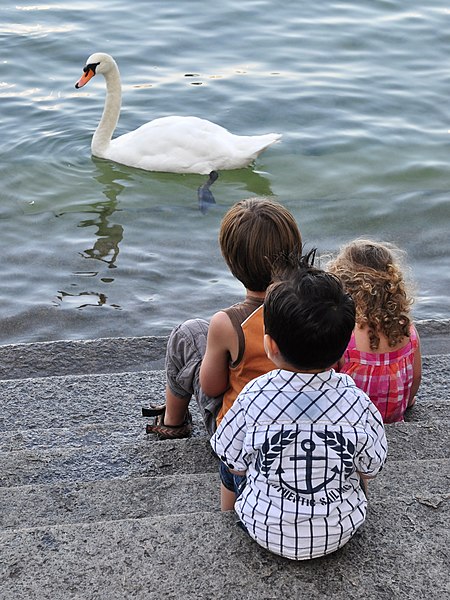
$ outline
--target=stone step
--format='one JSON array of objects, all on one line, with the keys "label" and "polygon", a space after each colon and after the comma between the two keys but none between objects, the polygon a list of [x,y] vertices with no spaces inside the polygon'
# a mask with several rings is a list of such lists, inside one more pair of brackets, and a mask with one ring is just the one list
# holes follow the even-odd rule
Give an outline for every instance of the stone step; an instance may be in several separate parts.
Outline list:
[{"label": "stone step", "polygon": [[132,419],[128,422],[109,422],[105,420],[102,424],[74,425],[69,428],[37,429],[27,429],[6,431],[1,434],[0,443],[0,453],[14,452],[28,450],[40,450],[60,448],[79,448],[91,445],[98,447],[105,444],[114,445],[136,441],[143,438],[145,430],[145,420]]},{"label": "stone step", "polygon": [[390,460],[406,460],[410,459],[421,460],[429,458],[448,458],[450,455],[450,437],[444,432],[448,429],[450,422],[448,416],[444,421],[413,423],[415,422],[407,422],[391,424],[385,426],[388,443],[388,454]]},{"label": "stone step", "polygon": [[32,429],[68,428],[80,424],[100,424],[104,422],[134,422],[141,416],[141,406],[151,403],[160,404],[164,399],[165,379],[164,370],[151,372],[121,373],[116,374],[51,377],[0,381],[0,392],[2,399],[2,411],[0,417],[0,431]]},{"label": "stone step", "polygon": [[141,441],[129,443],[91,445],[78,448],[55,448],[48,450],[29,450],[0,454],[0,487],[76,481],[92,481],[109,478],[162,476],[175,474],[211,472],[216,470],[216,461],[207,437],[173,441],[155,441],[150,437]]},{"label": "stone step", "polygon": [[449,401],[448,384],[446,373],[450,366],[450,353],[431,356],[423,356],[422,360],[423,364],[423,371],[422,380],[418,395],[424,402],[428,399],[438,399],[441,397]]},{"label": "stone step", "polygon": [[[0,381],[0,395],[2,399],[2,410],[0,416],[0,433],[9,434],[10,440],[20,439],[21,434],[31,440],[39,438],[38,432],[43,430],[43,438],[51,439],[51,430],[62,429],[73,432],[80,428],[82,438],[86,427],[96,426],[99,431],[114,424],[113,429],[117,430],[117,426],[144,432],[147,420],[142,418],[141,413],[142,406],[164,403],[165,371],[159,370],[145,372],[53,377]],[[195,400],[190,407],[194,423],[194,436],[204,433],[204,428]]]},{"label": "stone step", "polygon": [[[2,399],[2,410],[0,416],[0,432],[40,429],[65,428],[70,429],[78,425],[102,424],[108,422],[134,423],[140,419],[141,407],[150,403],[157,404],[164,401],[165,378],[164,371],[132,372],[110,374],[52,377],[0,381],[0,395]],[[450,354],[424,358],[424,371],[423,382],[418,394],[417,410],[414,408],[415,420],[420,419],[424,412],[428,415],[427,406],[435,404],[442,408],[436,418],[442,418],[447,402],[450,414],[450,402],[446,374],[450,369]],[[202,428],[195,402],[191,402],[195,422]]]},{"label": "stone step", "polygon": [[[0,487],[76,481],[92,481],[109,478],[168,475],[179,473],[197,473],[215,470],[215,461],[206,436],[176,441],[155,441],[152,435],[129,442],[111,442],[78,447],[23,450],[0,454]],[[447,458],[450,454],[448,430],[449,419],[440,422],[400,423],[386,426],[389,448],[390,460],[400,460],[436,458]]]},{"label": "stone step", "polygon": [[87,340],[65,340],[57,341],[15,344],[0,346],[0,379],[20,379],[28,377],[43,377],[69,375],[74,374],[130,372],[157,369],[162,369],[164,365],[164,359],[167,337],[161,336],[146,337],[106,338]]},{"label": "stone step", "polygon": [[[137,441],[144,438],[145,426],[149,419],[140,417],[141,406],[134,406],[133,413],[124,414],[121,421],[110,421],[111,415],[105,415],[100,423],[88,423],[91,415],[85,414],[83,419],[74,406],[72,413],[58,420],[66,422],[71,421],[64,427],[49,427],[44,429],[37,427],[13,429],[7,429],[1,433],[0,442],[0,453],[34,449],[69,448],[79,448],[90,445],[97,446],[106,444],[115,445],[127,442]],[[450,401],[445,398],[436,398],[430,399],[425,396],[418,400],[417,404],[405,414],[406,422],[423,423],[442,422],[450,418]],[[195,400],[190,407],[194,422],[193,437],[205,436],[205,430]],[[11,424],[12,417],[4,414],[3,419]],[[52,417],[46,421],[55,424],[57,417]]]},{"label": "stone step", "polygon": [[333,555],[300,563],[278,557],[262,549],[235,525],[235,514],[205,512],[86,524],[73,524],[0,532],[0,576],[2,597],[6,600],[75,600],[86,599],[123,600],[127,598],[154,600],[165,598],[232,600],[259,599],[342,600],[403,600],[410,598],[441,600],[448,597],[449,502],[444,500],[433,507],[420,501],[394,498],[371,502],[366,523],[349,543]]},{"label": "stone step", "polygon": [[[151,477],[124,478],[94,481],[62,482],[49,485],[30,485],[0,488],[0,529],[17,529],[73,523],[120,520],[128,518],[134,519],[182,513],[217,512],[220,506],[219,490],[220,484],[217,466],[212,473],[181,474]],[[369,484],[369,497],[371,502],[389,498],[414,500],[419,499],[432,505],[440,501],[445,493],[445,480],[442,476],[445,472],[449,473],[450,459],[428,459],[420,461],[389,461],[382,473]]]},{"label": "stone step", "polygon": [[[105,338],[89,340],[69,340],[15,344],[0,346],[0,379],[21,379],[27,377],[39,377],[58,376],[75,374],[128,372],[158,369],[163,369],[167,336],[149,336],[147,337]],[[450,351],[450,320],[428,320],[415,323],[421,337],[422,355],[446,354]]]},{"label": "stone step", "polygon": [[217,466],[214,472],[207,473],[167,475],[163,477],[146,477],[124,478],[75,483],[67,482],[48,485],[31,485],[8,488],[0,488],[0,529],[19,529],[68,523],[121,520],[128,518],[135,519],[172,514],[186,514],[196,512],[220,510],[220,482]]},{"label": "stone step", "polygon": [[409,423],[423,423],[421,424],[436,422],[448,421],[450,417],[450,404],[448,400],[444,400],[424,401],[423,399],[419,399],[417,403],[412,408],[407,410],[405,414],[405,421]]}]

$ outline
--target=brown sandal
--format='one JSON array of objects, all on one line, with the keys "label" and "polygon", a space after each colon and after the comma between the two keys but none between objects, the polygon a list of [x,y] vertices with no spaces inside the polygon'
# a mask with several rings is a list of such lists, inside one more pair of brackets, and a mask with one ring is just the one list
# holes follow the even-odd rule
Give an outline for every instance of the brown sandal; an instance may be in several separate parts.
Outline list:
[{"label": "brown sandal", "polygon": [[184,422],[179,426],[164,425],[164,417],[166,409],[165,405],[161,405],[148,408],[142,408],[142,415],[145,417],[155,417],[154,422],[146,425],[146,433],[156,433],[159,439],[181,439],[190,437],[192,430],[192,418],[189,410],[187,410]]}]

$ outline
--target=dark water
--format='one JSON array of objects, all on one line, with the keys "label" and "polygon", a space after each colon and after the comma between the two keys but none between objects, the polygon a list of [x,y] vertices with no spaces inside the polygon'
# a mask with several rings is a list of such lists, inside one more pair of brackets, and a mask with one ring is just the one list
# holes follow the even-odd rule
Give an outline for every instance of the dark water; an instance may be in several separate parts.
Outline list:
[{"label": "dark water", "polygon": [[[0,343],[44,340],[166,334],[174,324],[190,316],[207,316],[238,298],[242,289],[227,272],[216,243],[221,217],[235,201],[249,196],[272,195],[296,214],[306,245],[325,253],[362,234],[392,241],[406,249],[417,289],[416,318],[449,318],[450,117],[450,9],[446,1],[417,2],[365,1],[354,3],[324,1],[317,6],[308,2],[224,1],[218,5],[196,1],[137,2],[73,2],[17,5],[6,1],[0,6],[1,67],[0,178]],[[96,50],[111,53],[120,65],[123,87],[123,104],[117,134],[124,133],[157,116],[187,114],[205,117],[241,134],[280,132],[283,140],[263,154],[252,168],[222,173],[211,189],[217,202],[204,215],[198,208],[197,189],[205,180],[203,176],[147,173],[90,157],[90,141],[101,114],[105,86],[100,76],[80,91],[73,88],[87,57]]]}]

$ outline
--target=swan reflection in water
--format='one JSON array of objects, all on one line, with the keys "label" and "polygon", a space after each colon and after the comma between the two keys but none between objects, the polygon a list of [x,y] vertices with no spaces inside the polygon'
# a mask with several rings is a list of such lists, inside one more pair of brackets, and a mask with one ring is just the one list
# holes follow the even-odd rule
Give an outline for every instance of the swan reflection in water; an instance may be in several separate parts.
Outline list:
[{"label": "swan reflection in water", "polygon": [[[84,250],[81,255],[87,258],[99,260],[108,264],[108,268],[116,268],[115,264],[119,253],[119,245],[123,238],[124,231],[123,226],[117,223],[113,224],[110,223],[110,218],[117,210],[117,197],[125,187],[115,181],[105,181],[106,185],[103,192],[109,201],[94,202],[89,211],[97,215],[96,217],[80,221],[79,227],[97,227],[96,236],[96,240],[92,248]],[[102,183],[102,175],[95,178]]]},{"label": "swan reflection in water", "polygon": [[[80,221],[78,227],[97,227],[95,234],[96,238],[93,247],[80,252],[81,257],[89,260],[94,259],[107,264],[107,268],[111,269],[116,268],[116,262],[119,255],[119,244],[123,240],[124,230],[122,225],[110,222],[112,216],[117,210],[117,198],[125,187],[117,180],[132,179],[132,175],[118,170],[114,164],[104,161],[93,159],[98,172],[94,177],[103,187],[102,192],[108,200],[91,203],[83,212],[94,213],[94,217]],[[84,290],[77,293],[59,291],[57,297],[60,301],[64,301],[65,305],[83,308],[90,306],[102,306],[107,304],[107,295],[102,292]],[[95,278],[99,273],[96,269],[74,273],[79,276]],[[114,277],[101,277],[102,283],[110,283],[114,282]],[[114,308],[121,308],[117,305],[110,305]]]}]

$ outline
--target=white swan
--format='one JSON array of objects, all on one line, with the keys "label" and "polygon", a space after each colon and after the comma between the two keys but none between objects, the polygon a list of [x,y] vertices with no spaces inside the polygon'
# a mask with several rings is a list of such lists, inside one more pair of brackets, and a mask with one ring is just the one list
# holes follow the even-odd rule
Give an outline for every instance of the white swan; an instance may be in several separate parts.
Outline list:
[{"label": "white swan", "polygon": [[195,117],[172,116],[155,119],[130,132],[111,140],[118,120],[121,106],[121,86],[119,70],[115,61],[110,55],[103,53],[95,53],[88,58],[81,77],[74,87],[81,88],[96,74],[102,74],[106,81],[107,93],[102,117],[92,139],[91,149],[94,156],[111,160],[118,163],[151,171],[207,174],[214,170],[226,170],[243,168],[252,162],[264,150],[279,139],[281,135],[273,133],[255,136],[239,136],[231,133],[222,127],[209,121]]}]

